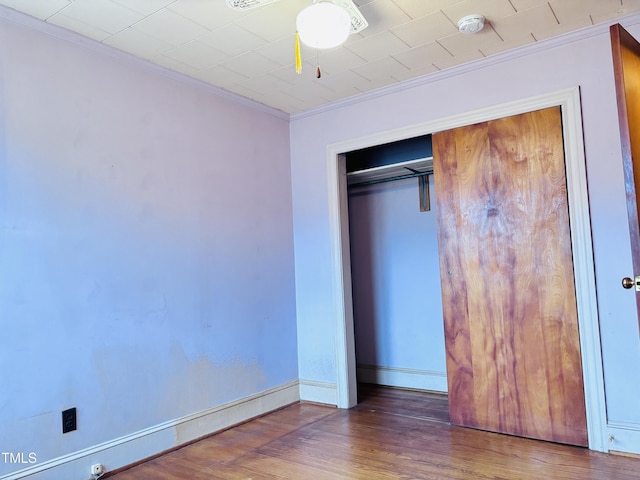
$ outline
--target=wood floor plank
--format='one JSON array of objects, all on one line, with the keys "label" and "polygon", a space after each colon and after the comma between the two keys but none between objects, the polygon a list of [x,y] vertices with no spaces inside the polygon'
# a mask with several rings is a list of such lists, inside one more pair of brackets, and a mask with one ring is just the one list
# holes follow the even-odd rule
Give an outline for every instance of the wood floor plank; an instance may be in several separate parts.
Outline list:
[{"label": "wood floor plank", "polygon": [[640,459],[600,453],[581,448],[452,426],[448,422],[446,396],[392,388],[361,386],[358,405],[350,410],[307,404],[297,404],[212,436],[134,467],[106,477],[115,480],[281,480],[292,479],[337,480],[357,479],[370,480],[422,479],[427,480],[514,480],[600,480],[604,479],[640,480]]}]

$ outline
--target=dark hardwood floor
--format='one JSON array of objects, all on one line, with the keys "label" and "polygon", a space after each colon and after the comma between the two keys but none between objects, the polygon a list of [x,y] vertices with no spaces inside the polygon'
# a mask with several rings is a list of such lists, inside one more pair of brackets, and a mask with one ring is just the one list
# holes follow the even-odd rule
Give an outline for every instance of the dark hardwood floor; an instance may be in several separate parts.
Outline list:
[{"label": "dark hardwood floor", "polygon": [[361,385],[358,406],[349,410],[304,403],[296,404],[220,433],[108,477],[112,480],[289,479],[368,479],[424,479],[585,480],[640,479],[640,459],[592,452],[586,449],[479,431],[448,425],[447,396],[406,390]]}]

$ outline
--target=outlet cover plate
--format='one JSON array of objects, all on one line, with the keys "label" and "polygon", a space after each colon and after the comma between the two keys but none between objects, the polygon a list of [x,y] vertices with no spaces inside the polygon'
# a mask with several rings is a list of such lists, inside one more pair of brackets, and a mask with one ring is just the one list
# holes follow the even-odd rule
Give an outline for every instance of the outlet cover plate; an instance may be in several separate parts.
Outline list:
[{"label": "outlet cover plate", "polygon": [[62,411],[62,434],[66,433],[77,430],[77,421],[76,408],[75,407]]}]

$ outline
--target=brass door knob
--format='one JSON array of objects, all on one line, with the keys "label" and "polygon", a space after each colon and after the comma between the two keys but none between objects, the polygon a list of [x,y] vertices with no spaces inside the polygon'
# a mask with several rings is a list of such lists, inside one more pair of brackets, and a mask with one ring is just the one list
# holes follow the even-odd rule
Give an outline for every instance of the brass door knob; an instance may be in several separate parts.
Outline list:
[{"label": "brass door knob", "polygon": [[634,280],[628,277],[626,277],[622,279],[622,284],[623,288],[627,289],[631,289],[634,285]]}]

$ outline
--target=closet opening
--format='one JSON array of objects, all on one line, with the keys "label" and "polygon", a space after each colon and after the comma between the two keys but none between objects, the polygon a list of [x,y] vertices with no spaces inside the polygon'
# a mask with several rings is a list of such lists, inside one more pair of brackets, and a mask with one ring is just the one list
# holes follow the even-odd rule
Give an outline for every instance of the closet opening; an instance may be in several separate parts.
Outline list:
[{"label": "closet opening", "polygon": [[411,396],[418,403],[407,403],[399,409],[418,408],[424,403],[446,404],[447,381],[445,349],[435,211],[436,206],[432,203],[433,181],[433,160],[430,134],[352,151],[345,154],[354,327],[356,370],[359,400],[376,393],[376,386],[391,387],[439,395]]}]

